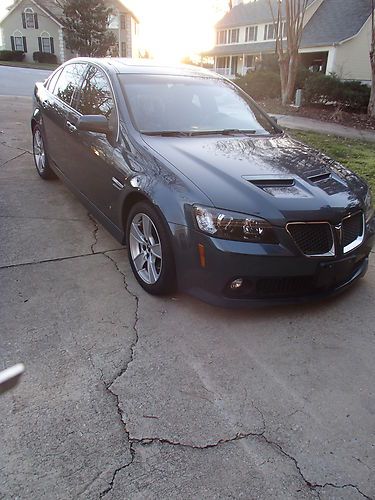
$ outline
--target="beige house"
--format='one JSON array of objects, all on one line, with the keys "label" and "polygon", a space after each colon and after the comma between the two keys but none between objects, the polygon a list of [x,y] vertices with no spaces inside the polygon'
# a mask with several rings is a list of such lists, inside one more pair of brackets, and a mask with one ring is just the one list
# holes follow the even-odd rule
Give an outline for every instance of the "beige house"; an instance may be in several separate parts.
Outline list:
[{"label": "beige house", "polygon": [[[307,67],[326,74],[335,73],[342,79],[357,80],[367,83],[371,83],[371,70],[369,56],[371,33],[371,2],[367,0],[309,0],[304,22],[304,29],[300,51],[302,63]],[[215,71],[232,78],[237,74],[243,75],[261,66],[268,56],[275,53],[275,30],[268,0],[257,0],[247,3],[240,0],[235,0],[235,5],[216,25],[217,35],[215,48],[203,55],[213,57]],[[276,0],[272,0],[276,11]]]},{"label": "beige house", "polygon": [[[33,62],[33,53],[38,51],[55,54],[59,64],[77,55],[67,48],[64,39],[64,28],[60,20],[63,16],[63,12],[57,0],[18,0],[10,7],[9,12],[0,24],[0,48],[4,50],[21,50],[25,52],[25,61]],[[114,53],[123,57],[138,57],[138,20],[134,14],[124,6],[120,0],[108,0],[108,4],[113,8],[113,14],[109,28],[115,32],[118,42],[117,46],[112,49]]]}]

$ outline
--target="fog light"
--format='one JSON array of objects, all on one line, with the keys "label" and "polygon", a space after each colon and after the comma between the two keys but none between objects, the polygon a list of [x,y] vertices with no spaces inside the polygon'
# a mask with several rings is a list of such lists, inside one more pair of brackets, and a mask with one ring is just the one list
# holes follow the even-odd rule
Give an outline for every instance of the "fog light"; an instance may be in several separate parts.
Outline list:
[{"label": "fog light", "polygon": [[232,290],[236,290],[242,287],[243,283],[243,279],[242,278],[238,278],[238,279],[233,280],[231,284],[230,283],[230,287]]}]

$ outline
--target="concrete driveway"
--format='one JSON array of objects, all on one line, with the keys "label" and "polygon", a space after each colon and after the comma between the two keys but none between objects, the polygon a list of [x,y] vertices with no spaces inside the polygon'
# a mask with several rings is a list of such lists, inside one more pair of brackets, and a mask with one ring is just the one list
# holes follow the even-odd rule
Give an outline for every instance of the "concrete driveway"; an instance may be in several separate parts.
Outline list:
[{"label": "concrete driveway", "polygon": [[32,161],[29,129],[30,99],[0,99],[0,368],[22,361],[27,370],[18,388],[0,398],[0,499],[136,499],[211,498],[282,499],[348,499],[375,498],[375,269],[372,261],[366,278],[344,296],[321,304],[261,310],[230,311],[211,307],[181,294],[161,299],[146,295],[133,279],[124,249],[99,226],[59,181],[44,182],[37,176]]}]

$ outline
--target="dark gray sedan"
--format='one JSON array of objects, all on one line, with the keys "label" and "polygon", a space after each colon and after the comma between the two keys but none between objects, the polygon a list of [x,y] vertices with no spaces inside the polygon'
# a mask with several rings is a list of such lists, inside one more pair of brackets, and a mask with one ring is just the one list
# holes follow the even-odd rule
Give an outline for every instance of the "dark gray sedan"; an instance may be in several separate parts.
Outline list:
[{"label": "dark gray sedan", "polygon": [[213,73],[189,66],[169,67],[123,59],[74,59],[59,68],[43,83],[36,83],[31,124],[35,161],[38,173],[44,180],[58,175],[114,236],[127,246],[131,266],[137,280],[146,291],[155,294],[169,293],[178,288],[214,304],[237,305],[268,301],[294,301],[322,297],[343,290],[367,271],[369,253],[373,245],[375,228],[371,194],[365,182],[341,165],[289,137],[244,93],[232,83]]}]

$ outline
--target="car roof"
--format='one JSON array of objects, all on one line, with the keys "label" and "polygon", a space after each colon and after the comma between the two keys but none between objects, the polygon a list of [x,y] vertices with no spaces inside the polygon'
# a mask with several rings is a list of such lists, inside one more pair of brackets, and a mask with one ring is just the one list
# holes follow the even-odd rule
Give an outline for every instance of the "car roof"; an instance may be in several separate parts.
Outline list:
[{"label": "car roof", "polygon": [[118,58],[89,58],[79,57],[68,61],[66,63],[83,62],[93,63],[103,67],[108,71],[114,72],[120,74],[153,74],[181,76],[208,77],[219,79],[223,78],[218,74],[201,67],[183,64],[171,65],[167,65],[156,60],[142,59]]}]

